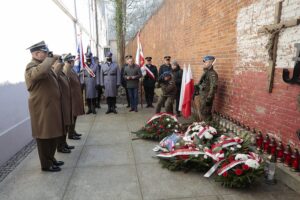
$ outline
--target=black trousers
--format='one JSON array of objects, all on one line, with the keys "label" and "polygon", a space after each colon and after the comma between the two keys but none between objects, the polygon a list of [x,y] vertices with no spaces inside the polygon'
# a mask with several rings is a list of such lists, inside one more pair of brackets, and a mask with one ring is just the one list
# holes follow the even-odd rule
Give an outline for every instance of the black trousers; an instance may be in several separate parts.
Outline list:
[{"label": "black trousers", "polygon": [[38,139],[38,138],[36,139],[38,152],[41,165],[41,168],[48,168],[53,165],[53,161],[56,161],[54,156],[57,146],[57,142],[58,138],[44,139]]},{"label": "black trousers", "polygon": [[98,94],[96,100],[96,106],[100,107],[101,98],[102,94],[102,88],[98,88],[97,91]]},{"label": "black trousers", "polygon": [[111,107],[112,109],[116,107],[116,97],[108,97],[106,98],[109,110]]},{"label": "black trousers", "polygon": [[70,126],[68,130],[68,136],[69,138],[73,136],[74,136],[75,132],[76,134],[75,128],[76,124],[77,116],[74,116],[73,118],[73,122]]},{"label": "black trousers", "polygon": [[152,87],[144,86],[145,96],[145,100],[146,98],[147,105],[152,105],[154,97],[154,88],[155,90],[154,86]]},{"label": "black trousers", "polygon": [[179,113],[181,112],[178,110],[179,108],[180,97],[181,89],[180,87],[177,87],[176,101],[176,112]]}]

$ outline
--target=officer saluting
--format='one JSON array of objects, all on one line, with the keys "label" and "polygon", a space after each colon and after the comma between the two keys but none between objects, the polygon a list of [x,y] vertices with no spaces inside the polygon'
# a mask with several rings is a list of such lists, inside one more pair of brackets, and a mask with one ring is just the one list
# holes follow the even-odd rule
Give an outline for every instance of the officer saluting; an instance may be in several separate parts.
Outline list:
[{"label": "officer saluting", "polygon": [[200,97],[200,112],[202,119],[203,120],[207,121],[211,121],[212,119],[212,107],[215,94],[217,90],[218,76],[216,72],[213,68],[213,64],[215,60],[215,56],[206,56],[203,58],[204,66],[204,72],[200,79],[198,84],[195,87],[195,95],[199,95]]},{"label": "officer saluting", "polygon": [[145,60],[146,60],[146,64],[145,66],[153,73],[154,77],[152,77],[147,74],[144,77],[143,82],[145,94],[145,96],[147,104],[147,108],[151,107],[151,108],[155,107],[153,105],[154,92],[156,80],[158,79],[158,74],[157,67],[154,65],[152,65],[152,57],[146,57]]},{"label": "officer saluting", "polygon": [[42,169],[43,171],[56,172],[61,170],[60,166],[64,164],[62,161],[57,161],[54,157],[56,149],[56,140],[64,134],[64,126],[62,116],[61,92],[59,86],[56,75],[51,68],[52,66],[56,67],[61,64],[58,61],[59,56],[51,54],[44,41],[42,41],[28,48],[32,55],[32,60],[27,64],[25,74],[25,80],[29,96],[28,102],[32,128],[32,136],[36,139],[37,143],[38,152]]},{"label": "officer saluting", "polygon": [[101,86],[105,89],[104,94],[106,98],[108,106],[108,110],[107,110],[106,114],[113,112],[113,113],[117,114],[116,107],[116,103],[117,89],[120,85],[121,83],[121,79],[120,70],[118,66],[115,62],[112,61],[112,54],[111,52],[107,52],[106,57],[106,61],[105,63],[101,65],[100,78],[100,82]]}]

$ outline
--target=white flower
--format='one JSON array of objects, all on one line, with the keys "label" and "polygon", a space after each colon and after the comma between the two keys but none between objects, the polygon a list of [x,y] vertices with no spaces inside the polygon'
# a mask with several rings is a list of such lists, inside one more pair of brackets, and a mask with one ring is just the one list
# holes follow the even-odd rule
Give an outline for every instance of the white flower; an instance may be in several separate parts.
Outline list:
[{"label": "white flower", "polygon": [[166,118],[166,121],[170,121],[170,118]]},{"label": "white flower", "polygon": [[235,156],[235,160],[248,160],[248,156],[245,154],[238,154]]},{"label": "white flower", "polygon": [[170,128],[171,126],[171,124],[168,124],[167,127]]},{"label": "white flower", "polygon": [[234,147],[230,147],[231,152],[232,151],[235,151],[235,148]]},{"label": "white flower", "polygon": [[236,147],[239,148],[243,147],[242,146],[238,144]]},{"label": "white flower", "polygon": [[258,169],[260,165],[259,165],[258,161],[251,159],[247,159],[249,160],[246,160],[245,164],[252,168],[257,169]]},{"label": "white flower", "polygon": [[199,155],[197,154],[195,155],[196,159]]},{"label": "white flower", "polygon": [[211,135],[208,131],[204,133],[204,136],[206,139],[210,139],[209,140],[213,138],[213,137],[212,133]]},{"label": "white flower", "polygon": [[207,159],[209,157],[206,155],[204,155],[204,159]]}]

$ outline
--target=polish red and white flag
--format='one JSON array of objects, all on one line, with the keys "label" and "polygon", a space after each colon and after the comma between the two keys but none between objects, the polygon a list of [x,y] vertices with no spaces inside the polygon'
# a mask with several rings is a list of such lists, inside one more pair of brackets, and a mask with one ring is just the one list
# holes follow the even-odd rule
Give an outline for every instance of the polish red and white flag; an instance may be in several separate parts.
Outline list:
[{"label": "polish red and white flag", "polygon": [[183,75],[181,87],[180,101],[179,106],[179,110],[181,111],[184,118],[189,118],[187,117],[191,116],[191,111],[192,99],[194,91],[194,83],[191,69],[190,64],[186,70],[186,67],[184,67],[183,71]]}]

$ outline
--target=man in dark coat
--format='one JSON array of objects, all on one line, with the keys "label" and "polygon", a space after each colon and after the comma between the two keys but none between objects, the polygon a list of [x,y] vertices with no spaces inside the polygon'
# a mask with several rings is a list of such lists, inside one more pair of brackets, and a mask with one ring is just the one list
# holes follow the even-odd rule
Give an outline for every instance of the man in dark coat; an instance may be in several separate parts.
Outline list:
[{"label": "man in dark coat", "polygon": [[116,107],[116,102],[117,90],[121,83],[121,77],[120,70],[117,64],[118,63],[116,63],[112,61],[112,53],[108,52],[106,56],[106,61],[105,63],[101,65],[100,78],[100,85],[105,89],[104,94],[106,98],[108,106],[108,110],[107,110],[106,114],[113,112],[113,113],[117,114]]},{"label": "man in dark coat", "polygon": [[145,97],[147,104],[146,108],[152,107],[153,109],[153,102],[154,94],[155,84],[158,77],[158,71],[156,66],[154,65],[152,65],[152,57],[146,57],[145,60],[146,60],[146,64],[145,67],[146,67],[152,72],[153,76],[148,73],[144,76],[143,84],[145,93]]},{"label": "man in dark coat", "polygon": [[165,72],[169,72],[167,71],[171,72],[172,71],[171,64],[171,57],[169,56],[165,56],[164,59],[165,64],[164,62],[164,64],[160,66],[159,71],[159,76],[160,76]]},{"label": "man in dark coat", "polygon": [[95,56],[96,57],[92,57],[94,58],[94,62],[96,67],[97,72],[96,73],[96,80],[97,78],[96,85],[96,90],[97,94],[96,101],[96,108],[101,108],[100,104],[101,100],[102,93],[102,89],[100,85],[100,79],[101,65],[99,63],[99,58]]},{"label": "man in dark coat", "polygon": [[60,56],[54,55],[50,53],[44,41],[42,41],[28,48],[32,55],[32,59],[26,67],[25,76],[25,80],[29,96],[28,102],[32,128],[32,135],[36,140],[42,171],[55,172],[62,170],[59,166],[65,164],[61,161],[57,161],[54,157],[58,138],[62,136],[64,132],[63,115],[62,111],[61,92],[57,79],[57,76],[52,69],[52,65],[55,68],[62,64],[58,61]]},{"label": "man in dark coat", "polygon": [[129,57],[133,58],[132,57],[131,55],[127,55],[126,57],[125,55],[125,63],[122,68],[121,71],[121,84],[124,89],[125,89],[127,102],[127,108],[131,107],[130,106],[130,100],[126,84],[127,83],[124,77],[124,71],[126,66],[128,66],[128,65],[127,61]]},{"label": "man in dark coat", "polygon": [[173,61],[172,64],[172,75],[174,80],[176,84],[177,91],[176,96],[176,114],[179,118],[180,114],[179,108],[180,94],[181,90],[182,76],[183,74],[182,69],[181,69],[179,64],[175,61]]},{"label": "man in dark coat", "polygon": [[132,57],[130,58],[128,58],[127,63],[128,61],[128,65],[124,70],[124,77],[127,83],[126,82],[128,93],[129,93],[131,108],[129,111],[131,112],[132,111],[138,112],[137,105],[138,107],[138,96],[139,80],[142,76],[141,70],[139,66],[133,63],[133,61]]},{"label": "man in dark coat", "polygon": [[205,56],[203,60],[204,64],[204,72],[200,79],[198,84],[195,87],[195,95],[199,95],[200,97],[200,112],[202,120],[207,121],[211,121],[212,119],[212,109],[214,97],[217,90],[218,80],[218,75],[214,69],[213,66],[215,60],[215,56]]}]

